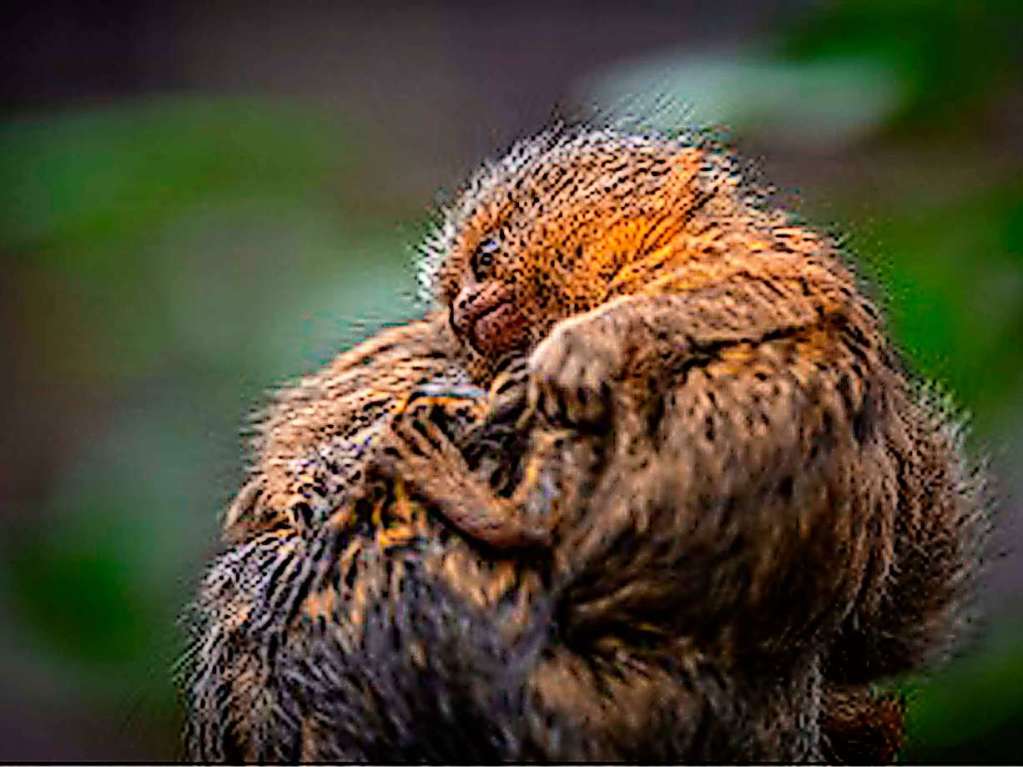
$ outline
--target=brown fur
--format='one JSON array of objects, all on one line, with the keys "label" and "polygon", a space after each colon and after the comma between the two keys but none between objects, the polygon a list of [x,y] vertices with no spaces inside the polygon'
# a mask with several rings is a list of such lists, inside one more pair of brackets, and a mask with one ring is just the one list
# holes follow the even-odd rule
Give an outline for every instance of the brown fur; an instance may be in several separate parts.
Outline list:
[{"label": "brown fur", "polygon": [[[192,755],[303,758],[397,758],[404,751],[345,746],[336,709],[321,709],[311,693],[357,675],[361,697],[376,684],[374,667],[355,670],[381,609],[400,627],[407,581],[425,590],[421,608],[448,603],[470,623],[483,616],[483,634],[451,637],[439,626],[436,646],[465,657],[523,657],[521,673],[507,683],[521,701],[506,712],[475,688],[460,692],[502,733],[483,758],[837,759],[866,752],[842,743],[882,742],[878,755],[894,756],[901,733],[901,711],[865,692],[870,681],[919,666],[944,652],[955,635],[967,579],[977,557],[981,494],[944,410],[908,380],[874,310],[828,240],[768,209],[744,188],[726,155],[699,143],[591,131],[543,134],[473,178],[430,247],[430,281],[443,311],[371,340],[282,395],[267,421],[253,474],[226,518],[230,549],[212,569],[198,603],[201,641],[191,688]],[[488,411],[480,395],[408,399],[423,384],[490,386],[498,370],[526,354],[521,388],[496,383]],[[414,626],[397,652],[420,673],[447,659],[418,644]],[[316,650],[346,671],[329,685],[303,660]],[[496,460],[488,428],[511,440],[512,460]],[[365,727],[380,714],[357,706],[343,715]],[[391,723],[399,742],[425,711]],[[507,428],[507,401],[518,398],[519,431]],[[462,673],[438,666],[440,689]],[[453,536],[437,512],[468,537]]]}]

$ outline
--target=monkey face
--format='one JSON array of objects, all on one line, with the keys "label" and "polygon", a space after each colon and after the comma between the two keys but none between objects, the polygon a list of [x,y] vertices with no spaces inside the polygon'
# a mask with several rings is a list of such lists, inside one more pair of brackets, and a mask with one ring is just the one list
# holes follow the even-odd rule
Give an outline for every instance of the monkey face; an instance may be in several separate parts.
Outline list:
[{"label": "monkey face", "polygon": [[468,185],[427,250],[427,261],[434,271],[429,277],[439,301],[449,308],[451,324],[456,334],[478,354],[494,363],[514,352],[525,352],[543,340],[557,321],[589,310],[618,295],[628,293],[655,272],[672,267],[682,252],[675,240],[689,222],[697,195],[697,177],[707,153],[685,145],[639,139],[621,140],[610,134],[582,134],[564,141],[542,136],[481,171]]},{"label": "monkey face", "polygon": [[529,322],[519,303],[514,286],[496,273],[500,247],[496,240],[486,237],[476,248],[469,264],[469,268],[460,283],[460,288],[450,304],[450,321],[455,332],[477,352],[490,359],[497,359],[529,346]]}]

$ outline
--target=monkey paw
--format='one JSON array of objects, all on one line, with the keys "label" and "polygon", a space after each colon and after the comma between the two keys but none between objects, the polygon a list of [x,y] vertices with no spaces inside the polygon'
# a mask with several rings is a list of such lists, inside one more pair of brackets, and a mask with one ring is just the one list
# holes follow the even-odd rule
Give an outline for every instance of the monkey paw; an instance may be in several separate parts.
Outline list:
[{"label": "monkey paw", "polygon": [[433,424],[452,441],[457,443],[475,426],[484,418],[488,410],[487,393],[480,388],[470,385],[436,384],[424,384],[413,391],[399,407],[394,417],[408,423]]},{"label": "monkey paw", "polygon": [[491,426],[498,424],[515,424],[527,409],[530,374],[528,361],[521,357],[514,360],[497,375],[490,389],[486,423]]},{"label": "monkey paw", "polygon": [[462,422],[477,414],[484,404],[482,397],[478,399],[414,393],[392,417],[378,461],[384,471],[392,476],[400,476],[421,494],[432,500],[440,500],[471,490],[465,485],[473,483],[469,468],[462,453],[445,429],[464,427]]},{"label": "monkey paw", "polygon": [[570,320],[556,326],[549,336],[536,348],[529,360],[530,382],[528,395],[530,410],[538,412],[553,422],[577,428],[599,428],[606,424],[612,403],[611,381],[620,373],[619,354],[609,341],[599,334],[591,323]]}]

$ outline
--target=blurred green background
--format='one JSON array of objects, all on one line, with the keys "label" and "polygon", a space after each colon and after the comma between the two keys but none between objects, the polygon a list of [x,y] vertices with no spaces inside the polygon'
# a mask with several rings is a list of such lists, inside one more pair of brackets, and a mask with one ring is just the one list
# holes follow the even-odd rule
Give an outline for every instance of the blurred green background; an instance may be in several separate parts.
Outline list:
[{"label": "blurred green background", "polygon": [[919,370],[944,382],[975,417],[974,450],[990,453],[1002,494],[996,550],[981,590],[988,617],[976,639],[946,671],[899,682],[911,693],[909,761],[1016,762],[1023,760],[1023,557],[1015,547],[1023,525],[1023,200],[1023,5],[1019,2],[720,2],[558,6],[530,2],[482,8],[436,3],[373,11],[343,4],[35,2],[10,16],[1,84],[6,109],[0,127],[0,340],[6,359],[0,420],[0,760],[175,759],[180,714],[170,671],[183,641],[176,619],[216,546],[217,515],[241,480],[246,417],[271,388],[314,368],[345,346],[416,312],[413,253],[441,189],[451,190],[477,161],[542,125],[554,107],[636,116],[674,128],[682,121],[721,126],[804,218],[843,235],[887,305],[894,331]]}]

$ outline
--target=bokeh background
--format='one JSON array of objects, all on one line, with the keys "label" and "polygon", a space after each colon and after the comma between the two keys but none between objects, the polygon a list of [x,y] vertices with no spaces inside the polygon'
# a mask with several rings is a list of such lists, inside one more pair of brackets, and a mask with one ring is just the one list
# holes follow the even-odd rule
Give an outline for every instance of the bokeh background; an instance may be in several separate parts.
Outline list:
[{"label": "bokeh background", "polygon": [[872,0],[743,2],[410,4],[369,11],[355,3],[39,1],[5,14],[0,73],[0,360],[0,760],[174,759],[181,716],[171,674],[183,634],[175,621],[217,545],[217,516],[243,476],[242,429],[269,389],[314,368],[351,342],[416,312],[412,249],[429,225],[431,209],[478,161],[544,124],[554,110],[639,114],[674,127],[682,120],[720,127],[806,219],[844,235],[866,272],[881,283],[895,333],[920,371],[945,382],[974,417],[974,450],[990,453],[1002,496],[998,550],[982,585],[989,619],[973,644],[946,671],[900,682],[912,695],[908,760],[986,762],[1023,760],[1023,557],[1017,547],[1023,525],[1023,4],[1015,0]]}]

